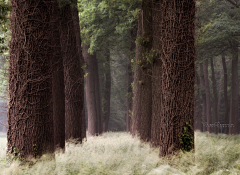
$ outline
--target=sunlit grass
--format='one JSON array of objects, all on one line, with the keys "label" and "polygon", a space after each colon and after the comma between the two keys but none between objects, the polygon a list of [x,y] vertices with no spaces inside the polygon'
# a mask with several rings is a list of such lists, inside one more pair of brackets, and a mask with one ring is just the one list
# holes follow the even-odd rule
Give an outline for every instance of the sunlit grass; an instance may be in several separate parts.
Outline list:
[{"label": "sunlit grass", "polygon": [[14,174],[47,174],[63,175],[67,174],[106,175],[125,174],[123,175],[142,174],[154,175],[161,174],[159,175],[170,174],[168,175],[177,174],[202,175],[213,174],[217,175],[224,174],[240,174],[240,136],[229,136],[222,134],[217,135],[195,132],[195,152],[183,153],[181,152],[176,156],[171,159],[161,158],[158,157],[158,150],[151,149],[149,145],[141,143],[138,138],[132,138],[129,134],[122,132],[112,133],[114,132],[110,132],[97,137],[90,137],[81,145],[68,144],[65,153],[55,153],[55,160],[51,160],[48,155],[45,155],[32,166],[18,166],[22,162],[15,161],[9,165],[5,160],[6,137],[0,137],[0,174],[7,175]]}]

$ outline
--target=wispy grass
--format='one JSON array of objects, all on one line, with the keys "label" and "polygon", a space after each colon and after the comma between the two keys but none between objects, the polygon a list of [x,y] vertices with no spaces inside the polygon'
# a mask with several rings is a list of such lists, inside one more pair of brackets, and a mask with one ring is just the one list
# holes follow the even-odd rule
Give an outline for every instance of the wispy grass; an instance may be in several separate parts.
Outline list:
[{"label": "wispy grass", "polygon": [[224,174],[240,174],[240,136],[229,136],[221,134],[218,135],[195,132],[195,152],[183,153],[181,152],[170,159],[158,157],[158,149],[151,149],[149,145],[141,143],[138,138],[132,138],[129,134],[122,132],[112,133],[114,132],[110,132],[98,137],[90,137],[82,145],[68,144],[66,147],[65,153],[55,153],[55,160],[51,159],[49,155],[44,155],[39,161],[34,160],[35,164],[31,166],[20,166],[21,162],[15,161],[10,164],[4,161],[5,158],[6,138],[0,137],[0,174],[7,175],[14,174],[31,174],[38,175],[50,174],[63,175],[67,174],[88,175],[131,175],[138,174],[149,175],[171,175],[175,174],[204,175],[213,174],[217,175]]}]

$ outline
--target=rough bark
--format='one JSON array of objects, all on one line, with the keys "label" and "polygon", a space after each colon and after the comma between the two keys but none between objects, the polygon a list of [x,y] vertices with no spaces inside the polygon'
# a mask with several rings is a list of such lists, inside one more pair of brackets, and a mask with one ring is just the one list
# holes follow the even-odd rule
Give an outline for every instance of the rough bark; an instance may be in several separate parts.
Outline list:
[{"label": "rough bark", "polygon": [[111,76],[110,59],[110,50],[107,50],[106,55],[106,62],[105,66],[106,70],[105,77],[105,83],[104,98],[105,102],[104,100],[104,107],[105,117],[103,127],[104,125],[104,131],[106,132],[108,131],[108,127],[110,116],[110,107],[111,91]]},{"label": "rough bark", "polygon": [[238,98],[239,90],[238,73],[238,49],[237,44],[236,42],[234,46],[233,44],[232,55],[233,56],[232,63],[232,95],[231,104],[232,102],[231,109],[232,113],[230,116],[231,123],[230,121],[229,124],[234,124],[234,127],[229,127],[229,134],[239,134],[239,114],[238,103],[239,105]]},{"label": "rough bark", "polygon": [[29,156],[39,157],[46,153],[51,153],[54,151],[52,106],[52,92],[51,59],[52,55],[51,40],[51,27],[50,23],[51,17],[51,1],[49,0],[44,1],[40,0],[31,1],[29,0],[24,1],[14,0],[11,3],[11,33],[9,66],[9,87],[8,130],[7,134],[8,146],[8,151],[12,152],[14,147],[18,149],[21,157],[27,158]]},{"label": "rough bark", "polygon": [[211,119],[210,116],[211,118],[210,108],[211,110],[210,105],[210,90],[208,76],[208,60],[205,60],[205,64],[204,62],[203,67],[204,76],[205,84],[206,100],[206,117],[207,121],[206,126],[207,126],[207,130],[209,133],[211,129],[210,126]]},{"label": "rough bark", "polygon": [[214,67],[213,63],[213,59],[211,58],[210,60],[211,64],[212,78],[211,76],[212,80],[213,96],[214,96],[213,101],[213,113],[212,120],[212,124],[214,124],[214,133],[217,134],[218,130],[217,125],[216,127],[215,122],[219,121],[218,120],[218,113],[217,109],[218,103],[217,88],[216,85],[217,87],[216,81]]},{"label": "rough bark", "polygon": [[[219,87],[218,98],[217,115],[218,113],[218,123],[220,120],[219,116],[220,118],[219,113],[221,102],[221,96],[222,92],[221,94],[222,88],[222,82],[223,72],[221,69],[220,74],[220,79],[218,87]],[[218,132],[220,132],[220,130],[219,125],[217,129],[218,129]]]},{"label": "rough bark", "polygon": [[[163,0],[161,4],[161,9],[159,13],[162,13],[161,32],[161,40],[162,52],[161,56],[162,64],[162,79],[161,77],[162,85],[161,106],[160,137],[160,156],[170,155],[175,153],[182,149],[188,151],[194,148],[194,131],[193,127],[194,121],[194,92],[195,70],[195,56],[194,33],[195,23],[194,25],[195,13],[195,0],[177,0],[171,1],[167,0]],[[183,140],[183,143],[180,142],[179,133],[181,138],[185,130],[188,135],[188,139],[192,141],[187,141]]]},{"label": "rough bark", "polygon": [[54,142],[55,150],[59,147],[63,149],[65,148],[65,104],[64,83],[64,78],[63,63],[63,59],[61,54],[60,35],[60,31],[59,24],[60,26],[59,14],[59,10],[57,1],[53,1],[53,9],[52,13],[53,13],[51,26],[52,28],[52,37],[53,55],[52,59],[53,61],[52,82],[53,107],[53,115],[54,137]]},{"label": "rough bark", "polygon": [[77,43],[76,32],[76,27],[80,27],[75,25],[74,24],[74,20],[73,15],[77,15],[74,11],[74,7],[69,4],[67,4],[60,8],[61,14],[61,47],[63,59],[64,71],[65,96],[65,140],[74,139],[77,143],[82,141],[84,135],[83,130],[85,127],[85,122],[82,122],[85,120],[83,110],[84,112],[84,91],[83,89],[84,85],[84,81],[81,62],[80,63],[81,57],[78,47],[79,43]]},{"label": "rough bark", "polygon": [[[226,55],[222,54],[222,61],[224,76],[224,106],[225,110],[224,115],[224,121],[225,123],[223,124],[228,124],[229,122],[228,114],[229,110],[228,98],[227,93],[227,77],[228,77],[227,73],[227,69],[226,65],[225,56]],[[225,134],[229,134],[228,133],[229,130],[225,128],[224,127]]]}]

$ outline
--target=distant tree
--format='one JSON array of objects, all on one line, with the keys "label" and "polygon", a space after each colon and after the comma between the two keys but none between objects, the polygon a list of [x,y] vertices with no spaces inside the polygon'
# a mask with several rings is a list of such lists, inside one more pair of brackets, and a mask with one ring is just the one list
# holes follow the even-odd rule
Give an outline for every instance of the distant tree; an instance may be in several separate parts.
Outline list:
[{"label": "distant tree", "polygon": [[51,61],[52,54],[51,41],[51,28],[50,24],[51,18],[51,0],[37,0],[33,1],[29,0],[24,1],[12,0],[11,3],[11,35],[9,65],[9,87],[8,130],[7,134],[8,146],[8,151],[17,153],[18,156],[23,157],[33,156],[38,157],[45,153],[52,153],[54,150],[53,125],[52,110]]}]

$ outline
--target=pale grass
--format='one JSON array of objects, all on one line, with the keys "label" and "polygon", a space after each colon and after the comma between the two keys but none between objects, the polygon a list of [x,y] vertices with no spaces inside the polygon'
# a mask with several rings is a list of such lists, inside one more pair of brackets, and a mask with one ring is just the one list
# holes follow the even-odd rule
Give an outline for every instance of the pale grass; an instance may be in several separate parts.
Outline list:
[{"label": "pale grass", "polygon": [[149,144],[141,143],[138,138],[133,138],[130,134],[122,132],[109,132],[97,137],[89,137],[84,141],[82,145],[76,145],[72,143],[67,143],[65,153],[57,152],[55,154],[55,159],[52,159],[51,156],[47,155],[42,156],[40,160],[33,160],[37,163],[31,166],[23,165],[18,165],[22,162],[14,161],[9,165],[5,159],[6,137],[0,137],[0,174],[5,175],[29,174],[36,175],[47,175],[51,174],[60,175],[68,175],[72,174],[81,175],[136,175],[159,175],[182,175],[186,174],[193,175],[203,175],[212,174],[217,175],[224,174],[235,175],[240,174],[240,136],[229,136],[221,134],[217,135],[197,132],[195,132],[195,152],[184,153],[180,152],[171,158],[159,158],[158,155],[159,154],[158,149],[154,149],[150,148]]}]

